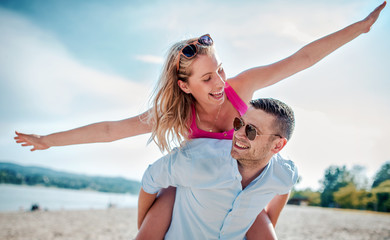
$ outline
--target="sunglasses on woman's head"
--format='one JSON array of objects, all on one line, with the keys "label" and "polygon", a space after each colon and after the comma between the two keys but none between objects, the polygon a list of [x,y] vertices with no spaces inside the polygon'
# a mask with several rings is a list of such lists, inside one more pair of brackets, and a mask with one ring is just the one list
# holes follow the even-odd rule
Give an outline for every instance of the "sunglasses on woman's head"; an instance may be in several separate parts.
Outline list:
[{"label": "sunglasses on woman's head", "polygon": [[213,41],[209,34],[205,34],[197,39],[197,40],[186,45],[180,50],[178,59],[177,64],[177,71],[179,70],[180,58],[181,55],[188,59],[191,59],[196,56],[198,52],[198,48],[197,45],[209,46],[213,45]]},{"label": "sunglasses on woman's head", "polygon": [[240,118],[236,117],[233,122],[233,126],[235,131],[237,131],[242,128],[241,127],[245,126],[245,132],[247,138],[251,141],[255,140],[255,138],[259,135],[273,135],[282,138],[280,135],[276,134],[261,134],[257,132],[256,127],[251,124],[247,124],[245,125],[245,123],[242,118]]}]

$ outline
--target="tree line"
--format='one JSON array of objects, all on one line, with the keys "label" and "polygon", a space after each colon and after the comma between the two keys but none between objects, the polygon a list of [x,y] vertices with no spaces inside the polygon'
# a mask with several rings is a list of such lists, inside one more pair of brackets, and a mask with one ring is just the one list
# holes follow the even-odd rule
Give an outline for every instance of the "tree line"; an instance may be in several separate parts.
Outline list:
[{"label": "tree line", "polygon": [[368,210],[384,212],[390,212],[390,161],[383,164],[370,182],[364,173],[365,168],[362,166],[356,165],[349,169],[345,166],[337,166],[333,165],[327,168],[321,181],[321,187],[319,191],[314,191],[310,189],[302,190],[293,190],[291,197],[291,199],[297,199],[302,200],[313,206],[332,207],[354,209]]},{"label": "tree line", "polygon": [[71,189],[82,190],[92,190],[101,192],[122,193],[138,194],[141,186],[140,182],[118,177],[110,177],[90,176],[56,171],[46,168],[21,166],[16,164],[0,162],[0,183],[23,185],[39,185],[49,187],[54,187]]}]

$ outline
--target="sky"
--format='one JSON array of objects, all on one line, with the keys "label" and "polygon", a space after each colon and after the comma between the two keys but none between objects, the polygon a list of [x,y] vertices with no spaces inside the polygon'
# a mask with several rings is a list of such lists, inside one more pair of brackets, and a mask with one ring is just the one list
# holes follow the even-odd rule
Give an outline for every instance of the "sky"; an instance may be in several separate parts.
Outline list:
[{"label": "sky", "polygon": [[[166,52],[174,42],[208,33],[212,36],[228,77],[232,77],[249,68],[273,63],[289,56],[308,43],[365,18],[381,1],[354,0],[244,1],[239,4],[235,1],[162,1],[88,0],[84,1],[0,0],[0,160],[25,165],[33,165],[89,175],[118,176],[141,181],[144,169],[163,155],[153,143],[147,144],[150,135],[146,134],[109,143],[100,143],[55,147],[42,151],[30,152],[28,148],[22,148],[13,141],[14,131],[44,135],[102,121],[124,119],[138,114],[148,109],[150,97],[159,75]],[[296,127],[292,138],[281,154],[297,163],[301,178],[297,188],[320,188],[325,169],[331,165],[364,166],[366,175],[371,178],[390,157],[389,137],[390,133],[390,47],[388,43],[390,35],[390,10],[387,6],[369,33],[360,36],[310,68],[267,88],[258,90],[253,98],[270,97],[282,100],[294,109],[296,118]]]}]

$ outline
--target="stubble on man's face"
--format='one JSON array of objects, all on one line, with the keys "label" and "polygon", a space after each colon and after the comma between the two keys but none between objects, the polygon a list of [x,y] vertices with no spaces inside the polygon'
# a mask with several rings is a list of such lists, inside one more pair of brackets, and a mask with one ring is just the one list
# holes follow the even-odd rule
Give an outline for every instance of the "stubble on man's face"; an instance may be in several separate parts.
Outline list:
[{"label": "stubble on man's face", "polygon": [[252,144],[250,148],[245,150],[239,149],[234,146],[236,140],[234,137],[233,141],[233,145],[231,151],[231,156],[238,161],[239,164],[244,167],[253,168],[260,166],[265,166],[272,155],[271,151],[271,147],[272,143],[268,137],[269,136],[265,136],[260,140],[267,141],[260,144]]}]

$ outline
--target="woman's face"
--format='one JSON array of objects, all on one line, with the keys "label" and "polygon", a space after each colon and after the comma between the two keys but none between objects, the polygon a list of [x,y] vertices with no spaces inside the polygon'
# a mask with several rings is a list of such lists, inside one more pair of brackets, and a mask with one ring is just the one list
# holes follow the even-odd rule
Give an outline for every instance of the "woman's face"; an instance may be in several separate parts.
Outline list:
[{"label": "woman's face", "polygon": [[179,85],[183,91],[187,93],[191,93],[197,101],[201,104],[216,104],[218,105],[223,103],[225,98],[224,85],[225,87],[226,76],[222,66],[222,64],[216,55],[213,54],[209,56],[207,55],[198,55],[192,64],[192,74],[189,78],[187,83],[183,82],[179,80]]}]

